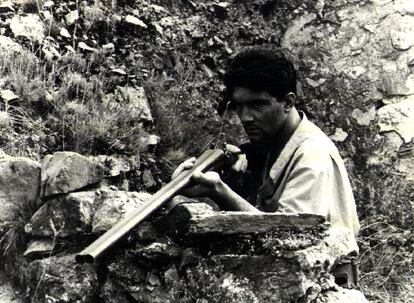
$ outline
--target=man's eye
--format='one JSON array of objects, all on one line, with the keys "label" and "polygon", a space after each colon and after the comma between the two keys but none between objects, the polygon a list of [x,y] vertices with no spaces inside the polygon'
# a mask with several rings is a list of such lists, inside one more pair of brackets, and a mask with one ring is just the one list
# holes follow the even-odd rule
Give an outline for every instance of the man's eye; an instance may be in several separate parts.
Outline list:
[{"label": "man's eye", "polygon": [[259,109],[264,105],[262,103],[254,103],[250,106],[255,109]]}]

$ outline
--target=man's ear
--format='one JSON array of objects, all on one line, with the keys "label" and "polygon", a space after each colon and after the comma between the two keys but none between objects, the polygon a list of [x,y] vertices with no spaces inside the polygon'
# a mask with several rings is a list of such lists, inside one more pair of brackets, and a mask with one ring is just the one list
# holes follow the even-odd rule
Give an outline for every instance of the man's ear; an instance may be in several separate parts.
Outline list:
[{"label": "man's ear", "polygon": [[290,92],[286,94],[284,98],[285,107],[285,111],[288,112],[290,111],[295,104],[296,100],[296,95],[292,92]]}]

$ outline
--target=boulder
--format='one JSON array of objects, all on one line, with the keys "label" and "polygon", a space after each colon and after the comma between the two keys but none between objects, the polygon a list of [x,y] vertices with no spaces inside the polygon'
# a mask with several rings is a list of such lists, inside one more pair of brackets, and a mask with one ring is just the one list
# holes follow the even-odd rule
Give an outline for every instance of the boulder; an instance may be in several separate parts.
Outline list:
[{"label": "boulder", "polygon": [[15,37],[23,37],[33,42],[37,42],[39,43],[43,41],[46,36],[45,34],[46,30],[45,26],[40,18],[38,14],[27,14],[25,15],[17,15],[13,17],[10,21],[10,27]]},{"label": "boulder", "polygon": [[379,109],[377,113],[378,117],[378,123],[381,132],[387,132],[394,131],[398,133],[403,139],[405,143],[410,142],[414,137],[414,96],[410,96],[397,103],[387,105]]},{"label": "boulder", "polygon": [[82,189],[87,186],[99,183],[104,178],[104,170],[103,166],[79,154],[72,152],[57,152],[52,155],[49,155],[44,158],[42,162],[42,175],[41,179],[42,189],[42,196],[46,197],[58,194],[63,194]]},{"label": "boulder", "polygon": [[342,302],[351,303],[368,303],[368,301],[365,297],[360,291],[352,289],[346,289],[340,288],[336,290],[329,290],[320,294],[314,302],[317,303],[344,303]]},{"label": "boulder", "polygon": [[95,212],[92,224],[92,233],[100,234],[106,231],[119,221],[124,218],[130,213],[137,209],[142,205],[144,201],[151,197],[151,194],[144,192],[138,192],[116,191],[106,190],[108,191],[102,191],[99,199],[101,200],[99,208]]},{"label": "boulder", "polygon": [[152,122],[153,119],[149,105],[148,100],[145,93],[144,88],[140,87],[139,88],[125,87],[117,87],[115,94],[116,98],[120,104],[122,104],[130,109],[130,114],[132,118],[138,121],[145,121]]},{"label": "boulder", "polygon": [[96,195],[96,191],[88,191],[84,192],[80,192],[72,193],[49,200],[35,213],[25,227],[25,232],[33,237],[55,237],[63,238],[65,237],[77,235],[84,233],[90,232],[94,210],[97,206]]},{"label": "boulder", "polygon": [[72,254],[62,257],[52,257],[31,262],[27,267],[24,273],[30,296],[32,302],[36,303],[45,302],[84,302],[82,303],[96,302],[95,298],[98,287],[98,279],[97,274],[93,267],[86,264],[79,265],[75,263],[75,258]]},{"label": "boulder", "polygon": [[41,176],[40,165],[38,162],[22,157],[13,157],[0,154],[0,222],[14,220],[19,213],[22,215],[26,215],[36,209],[40,191],[40,174]]},{"label": "boulder", "polygon": [[113,155],[109,156],[105,155],[99,155],[89,158],[94,161],[101,164],[104,168],[104,175],[107,177],[116,177],[140,168],[140,159],[139,155],[128,157],[120,155]]}]

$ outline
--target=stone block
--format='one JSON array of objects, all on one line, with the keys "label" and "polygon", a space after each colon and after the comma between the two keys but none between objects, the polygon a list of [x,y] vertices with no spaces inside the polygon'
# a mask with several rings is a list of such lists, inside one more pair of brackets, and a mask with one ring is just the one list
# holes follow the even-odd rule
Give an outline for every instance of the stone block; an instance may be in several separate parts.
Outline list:
[{"label": "stone block", "polygon": [[103,179],[104,171],[103,166],[79,154],[72,152],[57,152],[52,155],[49,155],[44,158],[42,162],[42,174],[41,178],[42,190],[42,195],[45,197],[61,194],[69,193],[73,191],[79,190],[87,186],[99,183]]},{"label": "stone block", "polygon": [[90,232],[92,223],[93,214],[97,205],[96,194],[94,191],[89,191],[85,192],[79,192],[57,197],[48,201],[33,215],[29,222],[25,227],[25,232],[31,236],[40,237],[60,237],[62,238]]},{"label": "stone block", "polygon": [[315,303],[345,303],[343,302],[350,303],[368,303],[368,301],[365,297],[360,291],[353,289],[346,289],[340,288],[336,290],[331,290],[324,292],[318,296],[318,297],[315,301]]},{"label": "stone block", "polygon": [[35,303],[54,302],[79,302],[88,303],[96,302],[96,292],[98,288],[98,277],[93,267],[85,264],[79,265],[75,263],[75,258],[72,254],[62,257],[52,257],[31,262],[27,267],[24,273],[30,296],[31,302]]},{"label": "stone block", "polygon": [[151,197],[151,194],[144,192],[138,192],[116,191],[106,190],[108,191],[101,191],[99,198],[100,201],[99,206],[94,215],[92,225],[92,232],[96,234],[101,234],[106,231],[129,214],[139,208],[147,199]]},{"label": "stone block", "polygon": [[397,103],[387,105],[379,109],[377,113],[378,117],[378,123],[381,132],[387,132],[394,131],[398,133],[403,139],[405,143],[410,142],[414,137],[414,97],[410,96],[405,98],[401,101]]},{"label": "stone block", "polygon": [[15,218],[19,213],[23,215],[28,214],[37,208],[37,202],[40,191],[40,176],[41,172],[39,163],[29,159],[21,157],[13,157],[5,155],[0,155],[0,222],[15,220]]},{"label": "stone block", "polygon": [[221,213],[200,214],[191,217],[188,223],[188,229],[187,233],[189,237],[194,237],[206,235],[227,235],[238,234],[267,233],[284,229],[297,230],[317,229],[326,222],[324,216],[309,214],[293,214],[271,213],[232,212],[219,212]]},{"label": "stone block", "polygon": [[128,108],[129,108],[129,113],[133,119],[134,119],[138,122],[143,121],[152,122],[153,120],[147,97],[145,93],[144,88],[140,87],[139,88],[125,87],[120,87],[120,86],[116,88],[115,96],[119,103]]},{"label": "stone block", "polygon": [[293,251],[284,252],[282,256],[292,262],[297,263],[302,270],[306,270],[320,266],[323,266],[329,269],[336,263],[341,256],[352,255],[356,255],[359,251],[359,249],[354,236],[348,228],[339,228],[335,227],[329,229],[324,237],[318,244],[310,246],[306,248]]}]

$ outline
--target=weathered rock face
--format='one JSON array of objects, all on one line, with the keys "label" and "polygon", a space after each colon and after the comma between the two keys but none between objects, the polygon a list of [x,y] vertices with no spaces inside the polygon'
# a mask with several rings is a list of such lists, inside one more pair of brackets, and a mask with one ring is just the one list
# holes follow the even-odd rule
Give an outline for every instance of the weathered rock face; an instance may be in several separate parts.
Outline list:
[{"label": "weathered rock face", "polygon": [[26,158],[12,157],[0,154],[0,222],[15,220],[18,214],[32,211],[36,209],[40,191],[40,165],[39,163]]},{"label": "weathered rock face", "polygon": [[388,104],[378,110],[378,124],[381,132],[388,132],[393,131],[398,133],[406,144],[412,141],[414,137],[414,96],[408,96],[400,101],[397,99],[394,103]]},{"label": "weathered rock face", "polygon": [[114,224],[139,207],[147,199],[152,196],[144,192],[130,192],[106,189],[97,189],[99,190],[72,193],[49,200],[34,214],[30,221],[25,227],[25,232],[34,237],[52,238],[55,237],[64,238],[77,236],[88,233],[101,234],[111,228]]},{"label": "weathered rock face", "polygon": [[[413,162],[412,149],[414,122],[413,99],[414,79],[412,71],[414,54],[413,42],[414,28],[413,4],[410,0],[392,1],[304,1],[295,5],[293,2],[278,3],[270,7],[268,19],[279,22],[281,46],[287,49],[298,68],[299,82],[299,98],[298,107],[302,109],[335,141],[350,165],[350,175],[355,187],[355,194],[360,219],[376,217],[379,208],[384,216],[393,218],[392,222],[403,222],[403,228],[411,228],[406,219],[407,215],[401,210],[411,208],[409,201],[413,193],[412,166],[408,163]],[[401,193],[398,198],[389,196],[392,191]],[[391,207],[393,211],[388,212],[390,202],[400,205]]]},{"label": "weathered rock face", "polygon": [[99,206],[94,215],[92,225],[92,233],[100,234],[108,230],[116,223],[122,219],[128,214],[135,210],[142,205],[145,200],[151,197],[150,193],[141,192],[109,191],[101,191],[99,198],[100,201]]},{"label": "weathered rock face", "polygon": [[353,303],[368,302],[363,295],[359,292],[355,290],[341,289],[337,289],[335,290],[327,291],[319,297],[317,299],[314,303],[343,303],[341,302]]},{"label": "weathered rock face", "polygon": [[98,283],[97,275],[92,266],[82,265],[75,264],[73,255],[68,255],[63,257],[52,257],[31,262],[27,268],[25,274],[28,283],[31,287],[32,301],[37,302],[95,302],[96,294]]},{"label": "weathered rock face", "polygon": [[25,232],[33,236],[50,238],[57,237],[65,237],[77,235],[90,231],[94,210],[97,206],[95,202],[96,193],[93,191],[88,192],[83,192],[71,193],[67,195],[58,197],[48,201],[36,212],[25,227]]},{"label": "weathered rock face", "polygon": [[62,194],[81,189],[89,185],[92,185],[100,182],[103,178],[104,170],[102,166],[91,160],[76,153],[70,152],[58,152],[56,153],[45,157],[42,162],[42,195],[46,197],[58,194]]},{"label": "weathered rock face", "polygon": [[126,87],[118,87],[115,93],[115,97],[118,99],[121,104],[125,104],[130,110],[131,116],[138,121],[147,121],[149,122],[153,120],[151,112],[145,92],[142,87],[138,88]]}]

